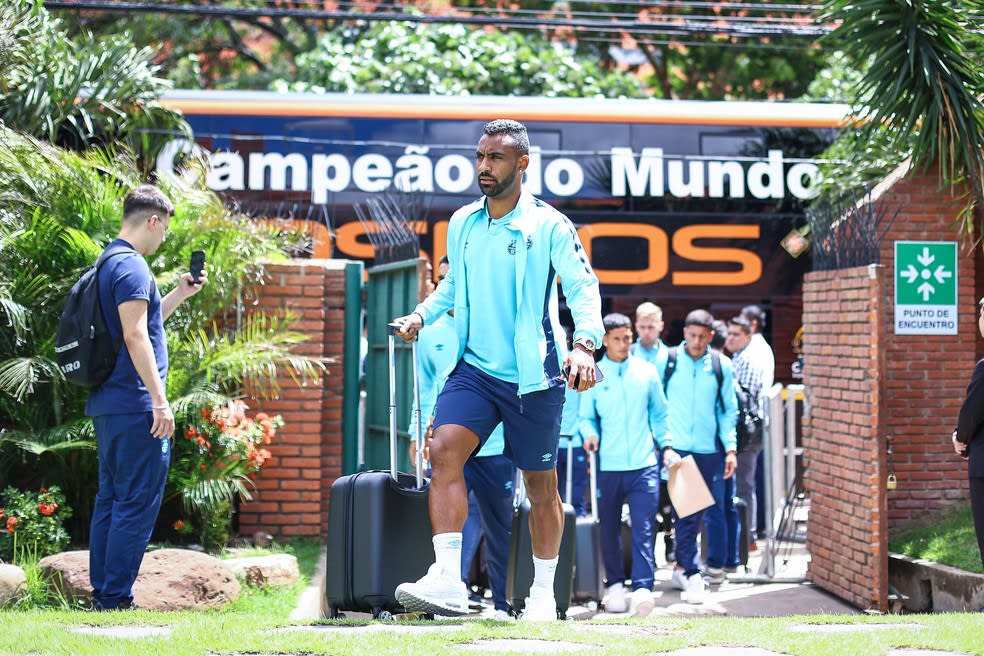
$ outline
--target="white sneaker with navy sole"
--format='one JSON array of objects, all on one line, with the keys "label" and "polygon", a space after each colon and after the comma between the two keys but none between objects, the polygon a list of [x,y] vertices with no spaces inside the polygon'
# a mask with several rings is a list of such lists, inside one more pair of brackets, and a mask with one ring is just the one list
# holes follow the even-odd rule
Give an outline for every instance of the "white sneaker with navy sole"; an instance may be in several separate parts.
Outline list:
[{"label": "white sneaker with navy sole", "polygon": [[431,565],[426,575],[417,581],[399,584],[395,592],[396,600],[406,608],[408,612],[420,612],[443,616],[458,616],[471,613],[466,586],[462,581],[446,573],[436,563]]}]

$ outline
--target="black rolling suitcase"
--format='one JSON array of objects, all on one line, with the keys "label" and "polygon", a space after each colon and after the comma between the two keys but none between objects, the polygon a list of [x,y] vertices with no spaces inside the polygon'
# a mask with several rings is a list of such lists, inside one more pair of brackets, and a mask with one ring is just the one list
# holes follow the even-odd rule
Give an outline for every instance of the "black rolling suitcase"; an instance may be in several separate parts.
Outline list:
[{"label": "black rolling suitcase", "polygon": [[[388,619],[405,610],[394,597],[396,587],[403,582],[415,581],[425,575],[433,559],[431,527],[428,511],[428,481],[422,477],[422,459],[418,456],[416,476],[396,472],[396,440],[397,426],[395,380],[395,330],[391,326],[389,335],[390,425],[391,471],[368,471],[340,477],[332,484],[328,523],[326,573],[326,598],[329,617],[340,617],[342,611],[366,612],[378,619]],[[415,388],[417,371],[417,346],[415,341],[412,345]]]},{"label": "black rolling suitcase", "polygon": [[[594,453],[588,451],[588,459],[590,474],[590,506],[591,512],[589,516],[576,518],[576,540],[574,578],[572,599],[579,602],[601,602],[605,592],[603,566],[602,562],[600,529],[597,512],[597,483]],[[569,446],[568,458],[570,462],[572,454]]]},{"label": "black rolling suitcase", "polygon": [[[519,502],[513,515],[508,566],[505,586],[506,598],[513,608],[514,612],[519,613],[523,610],[534,577],[532,557],[532,540],[528,523],[531,506],[522,489],[522,474],[520,473],[520,483],[517,487],[519,491],[517,498]],[[565,619],[571,602],[576,542],[575,529],[576,518],[574,508],[569,504],[563,503],[564,525],[557,567],[555,572],[554,591],[559,619]]]}]

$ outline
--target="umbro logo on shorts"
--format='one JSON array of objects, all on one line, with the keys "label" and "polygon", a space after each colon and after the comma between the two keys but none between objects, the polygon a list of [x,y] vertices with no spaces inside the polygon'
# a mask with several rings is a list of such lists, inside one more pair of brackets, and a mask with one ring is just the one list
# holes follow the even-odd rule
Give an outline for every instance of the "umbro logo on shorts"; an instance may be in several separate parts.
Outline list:
[{"label": "umbro logo on shorts", "polygon": [[541,457],[542,462],[550,462],[553,458],[553,454],[548,452],[549,453],[544,453]]}]

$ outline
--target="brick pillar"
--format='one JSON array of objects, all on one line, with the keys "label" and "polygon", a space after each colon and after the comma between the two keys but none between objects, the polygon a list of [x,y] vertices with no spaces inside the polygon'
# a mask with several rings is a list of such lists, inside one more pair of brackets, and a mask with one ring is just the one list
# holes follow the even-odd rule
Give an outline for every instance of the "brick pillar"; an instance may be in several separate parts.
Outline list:
[{"label": "brick pillar", "polygon": [[[959,190],[942,189],[933,168],[922,174],[910,173],[895,183],[881,201],[888,212],[900,211],[882,240],[881,259],[889,273],[886,279],[886,323],[887,329],[885,381],[886,401],[885,438],[892,441],[893,451],[888,463],[898,477],[897,489],[888,493],[888,523],[890,530],[909,523],[967,496],[966,462],[953,454],[950,438],[977,356],[979,343],[975,303],[981,292],[975,290],[981,250],[962,234],[956,219],[966,199]],[[895,335],[893,328],[895,287],[894,270],[894,241],[957,241],[958,335]]]},{"label": "brick pillar", "polygon": [[804,374],[809,412],[803,419],[804,487],[811,501],[806,542],[811,556],[809,578],[817,585],[860,607],[887,611],[887,519],[886,496],[882,493],[886,460],[883,436],[883,372],[886,324],[884,309],[885,268],[873,266],[807,274],[804,284]]},{"label": "brick pillar", "polygon": [[307,336],[307,340],[293,349],[297,354],[330,359],[327,375],[300,388],[285,370],[278,375],[280,391],[275,399],[256,399],[248,402],[252,409],[282,415],[285,422],[269,449],[272,455],[258,475],[253,500],[240,505],[239,532],[245,536],[262,529],[280,537],[307,536],[312,537],[325,536],[330,483],[342,473],[342,439],[345,279],[344,262],[340,260],[295,260],[290,262],[266,264],[264,284],[257,290],[256,309],[268,314],[290,312],[296,317],[290,328]]}]

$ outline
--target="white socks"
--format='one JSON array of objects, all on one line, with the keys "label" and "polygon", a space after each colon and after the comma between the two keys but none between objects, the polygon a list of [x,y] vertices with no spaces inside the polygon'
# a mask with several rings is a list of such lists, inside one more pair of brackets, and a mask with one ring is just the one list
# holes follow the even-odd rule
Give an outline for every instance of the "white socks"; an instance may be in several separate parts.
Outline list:
[{"label": "white socks", "polygon": [[[437,564],[447,573],[454,577],[454,580],[461,580],[461,566],[462,536],[462,532],[451,532],[434,535],[432,539]],[[552,573],[551,575],[551,586],[552,584]]]},{"label": "white socks", "polygon": [[555,572],[558,564],[559,556],[551,559],[541,559],[533,555],[534,573],[534,578],[531,587],[531,595],[534,588],[539,588],[548,592],[552,598],[554,592],[554,584]]}]

